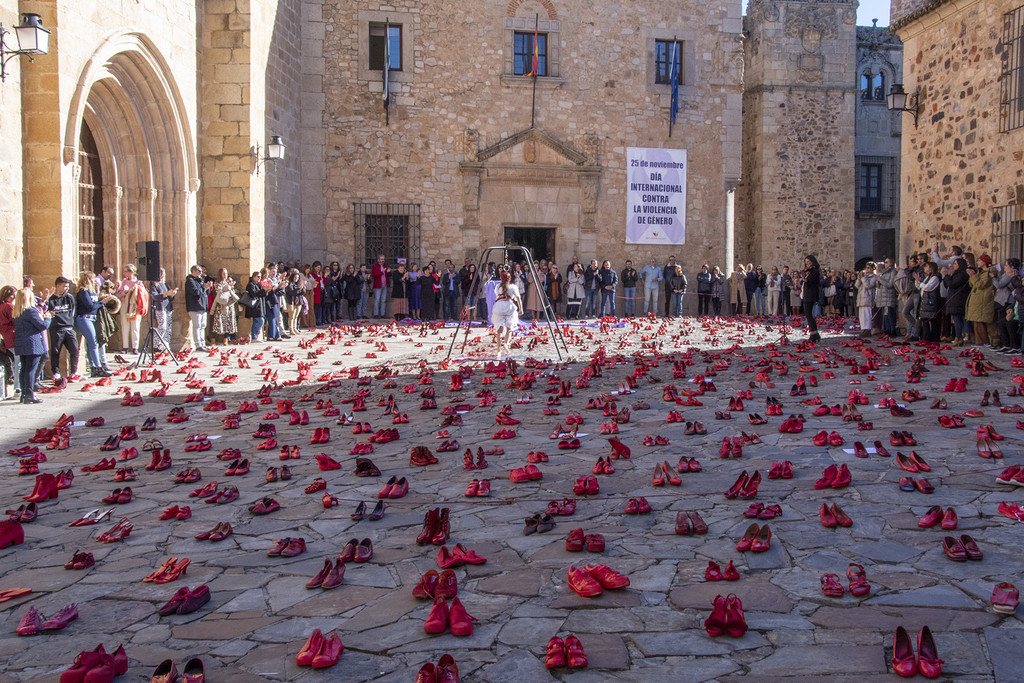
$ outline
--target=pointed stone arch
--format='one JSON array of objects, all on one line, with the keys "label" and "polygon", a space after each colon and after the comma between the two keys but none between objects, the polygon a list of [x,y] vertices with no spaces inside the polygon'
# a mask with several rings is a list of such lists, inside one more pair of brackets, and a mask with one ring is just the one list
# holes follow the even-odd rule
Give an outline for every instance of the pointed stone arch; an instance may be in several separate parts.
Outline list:
[{"label": "pointed stone arch", "polygon": [[[164,58],[147,36],[124,30],[107,37],[82,69],[69,109],[63,140],[63,162],[72,166],[73,177],[77,180],[80,137],[83,123],[88,126],[96,142],[102,171],[103,243],[106,262],[115,266],[135,262],[135,242],[159,239],[162,249],[161,260],[169,282],[183,281],[189,264],[195,260],[197,246],[195,196],[199,186],[194,137],[179,89]],[[70,193],[72,210],[68,218],[75,224],[64,231],[78,245],[78,201],[76,181]]]}]

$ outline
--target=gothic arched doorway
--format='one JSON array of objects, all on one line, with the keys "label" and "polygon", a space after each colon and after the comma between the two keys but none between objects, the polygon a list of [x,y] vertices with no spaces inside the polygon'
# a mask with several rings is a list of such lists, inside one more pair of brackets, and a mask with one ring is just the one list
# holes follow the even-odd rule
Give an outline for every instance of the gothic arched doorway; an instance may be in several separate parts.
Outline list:
[{"label": "gothic arched doorway", "polygon": [[81,267],[91,269],[110,264],[118,273],[123,265],[135,262],[135,242],[157,240],[161,242],[161,264],[166,271],[168,282],[181,282],[196,254],[195,192],[198,188],[194,143],[183,101],[168,66],[153,45],[142,35],[126,33],[108,39],[85,66],[73,99],[66,134],[65,162],[76,163],[77,250]]}]

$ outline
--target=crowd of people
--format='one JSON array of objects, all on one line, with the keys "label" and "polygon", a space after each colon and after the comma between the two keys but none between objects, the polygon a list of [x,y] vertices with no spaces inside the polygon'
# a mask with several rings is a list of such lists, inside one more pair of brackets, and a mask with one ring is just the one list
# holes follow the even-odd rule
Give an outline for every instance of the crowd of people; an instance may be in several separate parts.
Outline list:
[{"label": "crowd of people", "polygon": [[[214,278],[203,266],[194,265],[181,287],[192,332],[191,346],[203,352],[213,344],[285,339],[309,328],[347,321],[393,318],[428,322],[464,319],[490,322],[497,301],[504,327],[503,349],[519,318],[542,321],[548,303],[551,316],[570,320],[611,316],[681,315],[689,281],[673,255],[662,265],[654,258],[637,270],[629,259],[621,270],[594,259],[584,266],[575,255],[563,271],[546,259],[537,260],[535,274],[526,261],[484,265],[481,270],[467,258],[459,270],[450,259],[421,266],[401,259],[390,265],[382,254],[373,265],[329,264],[268,263],[240,286],[223,267]],[[862,336],[900,334],[901,319],[906,326],[905,340],[988,346],[1002,352],[1024,353],[1020,330],[1020,308],[1024,300],[1019,258],[995,264],[985,252],[978,257],[956,245],[940,256],[937,244],[933,252],[912,255],[898,268],[890,257],[856,271],[820,268],[814,255],[807,256],[799,269],[742,265],[728,278],[720,267],[703,264],[696,276],[697,316],[719,316],[724,314],[775,318],[804,315],[812,341],[817,338],[816,316],[856,317]],[[120,332],[120,349],[133,355],[139,352],[141,321],[152,313],[156,350],[170,350],[172,311],[180,290],[167,284],[163,269],[152,283],[139,280],[135,266],[128,264],[118,280],[108,265],[98,273],[82,272],[75,282],[63,276],[37,294],[31,276],[25,276],[21,290],[8,285],[0,289],[0,357],[23,402],[38,402],[35,392],[42,388],[47,355],[54,384],[79,380],[79,357],[83,349],[90,378],[110,376],[106,344]],[[239,317],[250,320],[249,335],[239,335]],[[61,351],[66,352],[67,370],[61,373]]]}]

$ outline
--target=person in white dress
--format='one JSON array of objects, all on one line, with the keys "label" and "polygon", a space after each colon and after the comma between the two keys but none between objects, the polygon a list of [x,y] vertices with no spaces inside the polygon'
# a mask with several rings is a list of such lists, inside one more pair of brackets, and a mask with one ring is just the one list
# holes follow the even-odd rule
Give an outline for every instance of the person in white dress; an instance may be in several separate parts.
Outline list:
[{"label": "person in white dress", "polygon": [[523,307],[518,286],[510,284],[510,274],[506,271],[501,273],[501,279],[495,291],[496,296],[491,311],[491,322],[498,336],[498,359],[500,360],[502,349],[511,354],[510,342],[512,334],[518,324],[518,319]]}]

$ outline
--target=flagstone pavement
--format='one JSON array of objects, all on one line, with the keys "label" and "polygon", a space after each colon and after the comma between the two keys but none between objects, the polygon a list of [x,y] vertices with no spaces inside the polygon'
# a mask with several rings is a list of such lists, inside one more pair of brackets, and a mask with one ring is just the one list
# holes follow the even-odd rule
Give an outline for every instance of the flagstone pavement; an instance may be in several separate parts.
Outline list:
[{"label": "flagstone pavement", "polygon": [[[162,659],[204,658],[208,681],[317,680],[412,682],[421,665],[450,652],[468,683],[749,681],[776,682],[895,680],[889,661],[894,628],[931,626],[950,681],[1024,681],[1019,653],[1024,637],[1019,618],[993,613],[988,601],[994,584],[1005,580],[1022,586],[1022,526],[995,511],[1000,500],[1021,503],[1021,490],[994,482],[1002,466],[1021,461],[1015,417],[988,406],[963,429],[941,429],[931,399],[947,397],[951,413],[976,408],[985,389],[999,389],[1007,406],[1014,373],[1006,356],[988,355],[1003,371],[971,378],[957,349],[945,351],[949,366],[927,365],[921,384],[906,384],[904,358],[895,355],[869,379],[840,364],[835,379],[822,380],[802,398],[788,396],[800,362],[781,358],[792,370],[771,389],[759,387],[730,422],[713,419],[750,380],[741,353],[760,361],[779,334],[760,325],[710,332],[688,318],[652,329],[568,330],[572,363],[555,373],[564,380],[579,378],[590,353],[601,346],[628,359],[564,400],[558,417],[543,416],[547,376],[538,378],[527,406],[501,379],[486,387],[479,365],[461,392],[448,392],[451,369],[439,369],[451,330],[376,329],[329,344],[320,338],[314,376],[358,366],[371,377],[384,362],[401,371],[394,390],[373,379],[368,410],[355,416],[379,429],[393,426],[376,399],[392,393],[410,423],[396,425],[402,437],[368,455],[382,470],[381,478],[355,478],[349,448],[367,440],[299,402],[311,414],[308,427],[276,420],[278,443],[301,445],[290,482],[265,483],[265,469],[278,466],[277,451],[257,451],[251,434],[272,405],[242,416],[240,430],[221,430],[223,414],[181,401],[189,391],[182,380],[160,399],[146,396],[155,385],[128,383],[143,394],[143,407],[122,407],[114,384],[87,394],[77,385],[35,407],[0,403],[0,446],[14,448],[66,411],[78,421],[104,415],[104,428],[73,427],[70,449],[48,451],[42,473],[75,467],[74,485],[41,505],[39,520],[25,525],[25,544],[0,551],[0,588],[30,587],[33,594],[0,605],[0,682],[55,680],[80,651],[124,643],[131,664],[125,681],[145,678]],[[617,389],[633,368],[632,355],[655,340],[662,354],[727,346],[730,334],[743,346],[697,407],[678,407],[662,400],[663,386],[691,387],[664,358],[620,405],[647,400],[618,435],[632,450],[632,459],[615,461],[616,474],[600,476],[601,494],[585,498],[548,533],[523,536],[523,519],[572,494],[572,482],[609,451],[600,411],[582,410],[586,400]],[[476,621],[472,637],[426,634],[422,627],[431,605],[410,595],[421,574],[437,567],[437,547],[415,545],[426,509],[451,507],[452,539],[487,558],[486,564],[456,569],[460,598]],[[85,474],[78,469],[105,456],[97,447],[123,425],[137,425],[154,416],[158,427],[127,446],[158,438],[170,451],[175,465],[165,472],[145,472],[146,452],[135,461],[134,499],[99,526],[68,527],[116,487],[111,471]],[[822,428],[870,445],[896,428],[914,432],[917,452],[931,462],[934,495],[900,492],[896,457],[858,459],[843,449],[814,447],[810,439]],[[419,410],[419,393],[400,393],[420,372],[410,365],[422,359],[431,367],[439,408],[454,394],[475,405],[478,390],[492,388],[498,400],[464,415],[465,426],[449,428],[461,447],[425,469],[408,466],[411,446],[437,447],[440,410]],[[763,481],[756,501],[782,505],[768,553],[739,553],[733,547],[751,521],[741,515],[750,502],[722,497],[742,470],[766,474],[773,461],[792,460],[795,478]],[[985,554],[982,562],[952,563],[941,552],[942,530],[917,528],[918,517],[934,504],[957,508],[961,533],[972,534]],[[373,561],[348,565],[342,587],[308,590],[304,583],[351,538],[373,540]],[[219,356],[205,357],[197,372],[233,410],[262,386],[260,360],[240,371],[233,355],[225,372],[239,374],[239,384],[224,384],[212,377]],[[631,586],[586,600],[566,587],[568,567],[601,562],[630,578]],[[313,628],[338,631],[346,650],[335,668],[315,671],[295,666],[295,655]],[[702,628],[716,594],[741,597],[750,629],[742,638],[710,637]],[[816,418],[799,400],[817,395],[829,405],[842,402],[857,387],[873,400],[860,408],[875,430],[864,433],[837,417]],[[204,480],[239,486],[241,497],[230,505],[205,505],[186,495],[198,485],[174,485],[174,474],[187,466],[201,468]],[[57,634],[17,637],[14,627],[31,604],[45,616],[74,601],[82,616]],[[577,634],[590,660],[586,670],[544,669],[544,651],[550,636]],[[843,576],[850,562],[864,564],[872,590],[867,597],[825,598],[818,586],[823,572]],[[392,476],[409,477],[410,493],[389,506],[382,521],[353,521],[348,517],[360,499],[372,506],[381,484]],[[209,584],[213,600],[193,614],[160,618],[156,612],[182,585]],[[765,396],[779,397],[785,412],[808,416],[802,435],[777,433],[783,416],[752,428],[746,414],[763,413]],[[650,477],[657,462],[699,457],[704,471],[682,474],[683,486],[654,488]],[[584,414],[582,449],[563,452],[547,435],[572,408]],[[227,347],[235,353],[260,352],[283,381],[296,378],[296,362],[308,359],[294,338],[278,347],[296,358],[283,363],[263,346]],[[2,501],[13,509],[31,489],[33,477],[17,477],[17,457],[0,461]],[[1005,436],[1003,462],[976,456],[974,427],[990,423]],[[928,397],[905,419],[875,408],[878,399],[915,388]],[[608,549],[602,555],[566,552],[564,538],[576,527],[606,536]],[[507,471],[525,465],[528,450],[548,452],[543,480],[512,484]],[[140,581],[170,556],[192,559],[186,575],[167,585]],[[849,465],[853,486],[816,492],[812,483],[832,463]],[[462,470],[462,450],[496,446],[506,449],[482,473]],[[718,459],[721,437],[757,432],[764,443],[744,448],[742,459]],[[711,528],[706,536],[674,535],[676,511],[697,509]],[[821,502],[838,502],[855,521],[849,529],[824,529],[816,515]],[[247,476],[224,478],[219,449],[237,447],[253,464]],[[296,558],[268,558],[265,551],[285,535],[305,537],[309,550]],[[520,421],[515,439],[494,441],[495,415],[504,403]],[[120,544],[93,540],[122,515],[134,522],[134,532]],[[342,504],[330,510],[302,490],[319,475]],[[737,582],[705,582],[708,560],[724,567],[731,559],[742,574]],[[672,408],[707,425],[707,436],[683,436],[684,425],[664,423]],[[217,544],[192,539],[221,521],[231,521],[235,535]],[[201,431],[218,437],[209,452],[185,453],[185,438]],[[251,516],[245,506],[264,496],[277,498],[283,509],[265,517]],[[316,380],[275,390],[271,396],[296,400],[325,384]],[[627,497],[646,496],[655,511],[638,517],[622,514]],[[95,568],[67,571],[62,565],[78,550],[95,553]],[[468,481],[484,477],[492,481],[491,498],[463,498]],[[186,521],[159,521],[164,507],[191,503],[194,515]],[[345,378],[339,387],[313,396],[338,402],[354,393],[357,380]],[[847,358],[864,358],[833,334],[820,346]],[[342,469],[321,474],[312,455],[323,451],[343,463]],[[939,393],[949,378],[969,376],[966,393]],[[177,425],[164,420],[169,408],[183,405],[192,419]],[[314,427],[331,427],[330,444],[309,446]],[[642,447],[645,434],[668,437],[667,446]],[[552,345],[541,343],[531,354],[556,359]],[[709,365],[695,352],[689,379]],[[162,365],[164,377],[184,380],[171,365]],[[896,393],[877,392],[879,382],[892,382]]]}]

